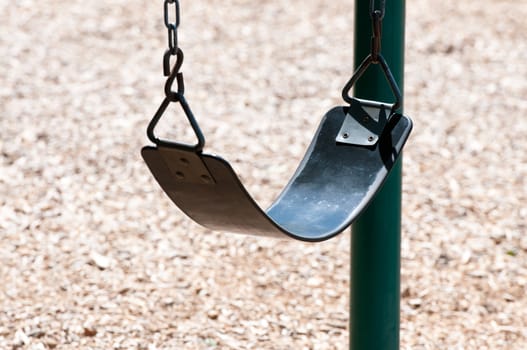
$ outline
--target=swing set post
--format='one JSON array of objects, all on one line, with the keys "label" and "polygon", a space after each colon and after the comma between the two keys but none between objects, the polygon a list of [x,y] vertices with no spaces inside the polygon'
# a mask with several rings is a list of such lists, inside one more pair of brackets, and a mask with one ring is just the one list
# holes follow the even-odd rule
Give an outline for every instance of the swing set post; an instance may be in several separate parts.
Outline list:
[{"label": "swing set post", "polygon": [[[383,186],[372,202],[353,225],[351,238],[350,335],[350,350],[399,350],[400,302],[400,265],[401,219],[402,163],[401,156]],[[386,5],[386,14],[382,22],[382,54],[388,63],[403,97],[405,8],[405,0],[387,0]],[[371,33],[372,25],[369,13],[370,0],[355,0],[354,57],[354,66],[358,66],[371,50],[370,37],[365,33]],[[380,67],[370,67],[356,84],[354,90],[354,95],[359,98],[390,102],[394,99],[392,92]]]}]

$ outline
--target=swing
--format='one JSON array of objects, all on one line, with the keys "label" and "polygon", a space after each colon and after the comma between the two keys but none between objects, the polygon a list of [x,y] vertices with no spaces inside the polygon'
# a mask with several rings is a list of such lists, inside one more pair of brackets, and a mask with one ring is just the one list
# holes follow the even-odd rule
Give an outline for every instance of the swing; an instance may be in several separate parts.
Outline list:
[{"label": "swing", "polygon": [[[372,51],[361,64],[343,89],[342,97],[349,105],[332,108],[325,114],[303,159],[289,182],[270,207],[265,211],[259,207],[244,187],[230,164],[221,157],[203,152],[205,140],[200,128],[184,96],[183,76],[180,70],[183,60],[183,53],[177,45],[177,28],[179,24],[179,0],[165,0],[165,24],[168,29],[169,47],[164,56],[164,73],[168,78],[165,85],[165,99],[147,127],[147,136],[156,146],[145,146],[142,150],[142,156],[156,180],[167,195],[184,213],[198,223],[210,229],[275,237],[289,237],[300,240],[313,242],[329,239],[346,229],[368,205],[383,184],[399,156],[412,128],[412,120],[396,111],[401,106],[401,94],[387,63],[380,53],[381,22],[385,10],[374,10],[371,0],[371,14],[373,22]],[[351,88],[371,64],[380,64],[395,97],[393,104],[355,98],[348,96]],[[180,105],[197,138],[197,143],[192,145],[160,139],[155,136],[155,127],[171,102]],[[175,4],[175,22],[169,23],[169,4]],[[170,70],[170,59],[175,56],[174,68]],[[178,87],[173,90],[174,82]]]}]

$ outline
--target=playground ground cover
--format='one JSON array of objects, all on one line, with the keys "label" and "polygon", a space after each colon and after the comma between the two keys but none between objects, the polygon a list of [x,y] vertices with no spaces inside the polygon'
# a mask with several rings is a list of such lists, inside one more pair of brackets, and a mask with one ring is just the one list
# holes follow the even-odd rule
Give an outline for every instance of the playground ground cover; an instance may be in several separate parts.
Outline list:
[{"label": "playground ground cover", "polygon": [[[162,54],[167,44],[160,1],[110,1],[50,0],[45,2],[0,0],[0,83],[0,349],[347,349],[349,294],[349,231],[327,242],[314,244],[211,232],[189,221],[161,192],[140,157],[140,148],[148,143],[144,129],[163,98]],[[527,349],[527,21],[527,5],[502,0],[424,1],[407,3],[405,111],[416,124],[404,154],[401,307],[401,349]],[[269,204],[295,169],[321,117],[332,106],[341,104],[340,91],[352,72],[353,1],[317,1],[183,0],[180,44],[185,53],[186,95],[207,137],[207,149],[230,160],[260,204]],[[186,135],[181,122],[172,135]]]}]

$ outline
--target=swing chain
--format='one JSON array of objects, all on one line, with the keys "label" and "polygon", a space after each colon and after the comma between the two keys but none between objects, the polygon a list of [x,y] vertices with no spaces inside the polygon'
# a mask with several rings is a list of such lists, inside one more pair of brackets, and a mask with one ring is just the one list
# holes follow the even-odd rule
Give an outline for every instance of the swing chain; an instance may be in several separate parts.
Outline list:
[{"label": "swing chain", "polygon": [[376,64],[379,63],[379,57],[381,49],[382,27],[382,21],[384,17],[385,13],[385,8],[386,0],[380,0],[380,6],[377,10],[375,0],[370,0],[370,15],[372,22],[371,52],[372,62]]},{"label": "swing chain", "polygon": [[[163,70],[164,76],[169,76],[171,73],[170,60],[171,56],[178,56],[178,51],[180,50],[178,46],[178,28],[180,24],[180,9],[179,0],[164,0],[164,24],[167,29],[168,33],[168,48],[164,54],[163,63]],[[171,10],[170,8],[172,3],[173,5],[174,17],[172,23],[170,14]]]},{"label": "swing chain", "polygon": [[[205,144],[205,140],[201,130],[184,95],[184,83],[183,74],[180,70],[184,59],[183,51],[178,47],[178,28],[180,24],[180,7],[179,0],[164,0],[164,23],[168,31],[168,48],[165,52],[163,58],[163,74],[168,77],[164,86],[165,98],[147,127],[147,136],[151,141],[159,146],[171,147],[194,152],[201,152]],[[171,103],[175,103],[180,105],[197,138],[197,143],[193,145],[159,139],[155,134],[155,127],[163,116]],[[172,4],[175,16],[171,22],[170,10]],[[175,56],[175,63],[171,67],[171,58]],[[174,82],[176,85],[175,91],[173,88]]]},{"label": "swing chain", "polygon": [[[179,0],[164,0],[164,24],[168,31],[168,48],[165,52],[163,58],[163,74],[168,77],[165,86],[165,94],[168,99],[175,102],[181,100],[184,92],[184,84],[183,75],[180,71],[184,57],[183,52],[178,45],[178,28],[180,24],[180,7]],[[171,63],[171,58],[175,56],[176,60],[172,68]],[[176,91],[173,91],[172,86],[176,82],[177,86]],[[171,11],[174,11],[174,14],[171,21]]]},{"label": "swing chain", "polygon": [[384,10],[380,11],[381,10],[376,10],[371,13],[372,23],[371,51],[372,63],[379,63],[379,57],[381,49],[382,27],[382,19],[384,15]]}]

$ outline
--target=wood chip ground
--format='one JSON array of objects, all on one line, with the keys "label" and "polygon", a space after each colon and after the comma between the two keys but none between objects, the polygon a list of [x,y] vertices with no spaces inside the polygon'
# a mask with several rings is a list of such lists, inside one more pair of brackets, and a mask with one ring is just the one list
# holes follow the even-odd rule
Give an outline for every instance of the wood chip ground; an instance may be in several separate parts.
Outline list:
[{"label": "wood chip ground", "polygon": [[[347,349],[349,293],[349,231],[325,243],[315,245],[206,231],[190,221],[166,199],[141,160],[138,150],[147,143],[145,127],[164,96],[161,59],[166,43],[161,1],[0,0],[0,288],[0,349]],[[402,259],[401,349],[527,349],[527,4],[504,0],[424,1],[407,3],[405,111],[416,123],[405,153]],[[195,0],[182,2],[183,17],[179,41],[184,50],[187,97],[206,134],[208,149],[229,158],[260,203],[269,204],[295,168],[322,114],[339,103],[340,89],[352,73],[353,1],[317,1]],[[181,125],[173,134],[185,134]]]}]

